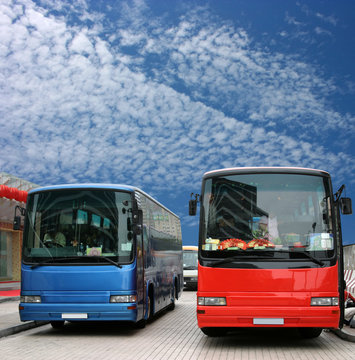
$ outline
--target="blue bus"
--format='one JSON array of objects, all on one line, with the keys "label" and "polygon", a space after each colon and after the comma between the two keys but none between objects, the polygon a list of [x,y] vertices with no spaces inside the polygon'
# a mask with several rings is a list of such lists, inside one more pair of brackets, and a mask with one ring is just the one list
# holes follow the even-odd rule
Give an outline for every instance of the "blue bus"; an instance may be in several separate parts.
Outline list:
[{"label": "blue bus", "polygon": [[35,320],[49,321],[54,328],[61,328],[66,321],[127,321],[133,323],[138,327],[143,327],[159,311],[166,308],[173,309],[183,289],[182,240],[180,218],[140,189],[125,185],[79,184],[77,185],[61,185],[38,188],[29,192],[28,196],[23,237],[21,276],[21,295],[19,309],[21,321]]}]

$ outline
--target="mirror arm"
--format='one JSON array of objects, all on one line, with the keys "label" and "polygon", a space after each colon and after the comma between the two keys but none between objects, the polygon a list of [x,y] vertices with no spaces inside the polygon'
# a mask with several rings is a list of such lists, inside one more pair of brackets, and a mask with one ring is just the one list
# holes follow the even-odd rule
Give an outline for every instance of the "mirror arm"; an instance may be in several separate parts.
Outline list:
[{"label": "mirror arm", "polygon": [[26,209],[18,205],[15,207],[15,217],[16,215],[16,210],[18,209],[20,212],[21,216],[25,216],[26,214]]},{"label": "mirror arm", "polygon": [[335,199],[335,202],[339,202],[337,201],[339,200],[342,193],[345,188],[345,185],[343,184],[334,195]]}]

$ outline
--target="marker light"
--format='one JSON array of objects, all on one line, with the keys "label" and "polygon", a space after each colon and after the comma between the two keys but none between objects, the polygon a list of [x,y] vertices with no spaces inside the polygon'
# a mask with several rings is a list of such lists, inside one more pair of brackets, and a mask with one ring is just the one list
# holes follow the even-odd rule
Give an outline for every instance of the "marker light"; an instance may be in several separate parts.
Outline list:
[{"label": "marker light", "polygon": [[198,297],[198,305],[205,306],[226,306],[226,298],[224,297]]},{"label": "marker light", "polygon": [[311,306],[338,306],[339,304],[339,298],[337,297],[313,297],[315,298],[311,298]]}]

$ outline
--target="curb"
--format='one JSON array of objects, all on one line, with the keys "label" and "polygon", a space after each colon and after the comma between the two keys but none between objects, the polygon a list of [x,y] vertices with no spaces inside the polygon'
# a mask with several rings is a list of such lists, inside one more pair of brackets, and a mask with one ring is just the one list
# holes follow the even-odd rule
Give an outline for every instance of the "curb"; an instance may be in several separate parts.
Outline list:
[{"label": "curb", "polygon": [[[47,321],[28,321],[30,322],[25,322],[21,324],[9,327],[10,328],[1,329],[0,332],[0,338],[15,334],[20,332],[44,325],[50,323]],[[20,300],[20,296],[15,296],[17,297],[0,297],[0,303],[15,301],[19,301]]]},{"label": "curb", "polygon": [[7,329],[0,330],[0,338],[15,334],[20,332],[48,324],[50,322],[44,321],[33,321],[29,322],[26,322],[26,323],[7,328]]},{"label": "curb", "polygon": [[15,296],[17,297],[0,297],[0,303],[12,301],[18,301],[20,300],[20,296]]},{"label": "curb", "polygon": [[330,330],[334,333],[339,337],[344,340],[352,342],[355,342],[355,335],[352,335],[348,333],[345,331],[340,330],[336,329],[338,330]]}]

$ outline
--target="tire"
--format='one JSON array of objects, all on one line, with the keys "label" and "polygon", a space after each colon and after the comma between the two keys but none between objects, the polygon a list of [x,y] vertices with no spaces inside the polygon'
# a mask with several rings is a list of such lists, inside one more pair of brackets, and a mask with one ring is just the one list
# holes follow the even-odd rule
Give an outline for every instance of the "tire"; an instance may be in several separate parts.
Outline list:
[{"label": "tire", "polygon": [[227,332],[228,331],[224,328],[214,327],[204,327],[206,328],[201,328],[201,331],[206,335],[210,337],[217,337],[224,336]]},{"label": "tire", "polygon": [[321,335],[323,329],[321,328],[300,328],[299,331],[300,334],[303,338],[308,339],[315,338]]},{"label": "tire", "polygon": [[50,323],[53,329],[62,329],[64,326],[64,322],[66,321],[51,321]]},{"label": "tire", "polygon": [[171,303],[168,307],[168,311],[169,310],[171,311],[175,309],[175,300],[177,297],[177,293],[176,282],[175,285],[172,290],[172,298]]},{"label": "tire", "polygon": [[152,288],[149,292],[148,299],[148,305],[147,303],[148,308],[147,321],[149,324],[153,319],[154,315],[153,304],[153,299]]},{"label": "tire", "polygon": [[141,329],[145,328],[147,322],[146,319],[141,319],[141,320],[135,323],[135,328],[137,329]]}]

